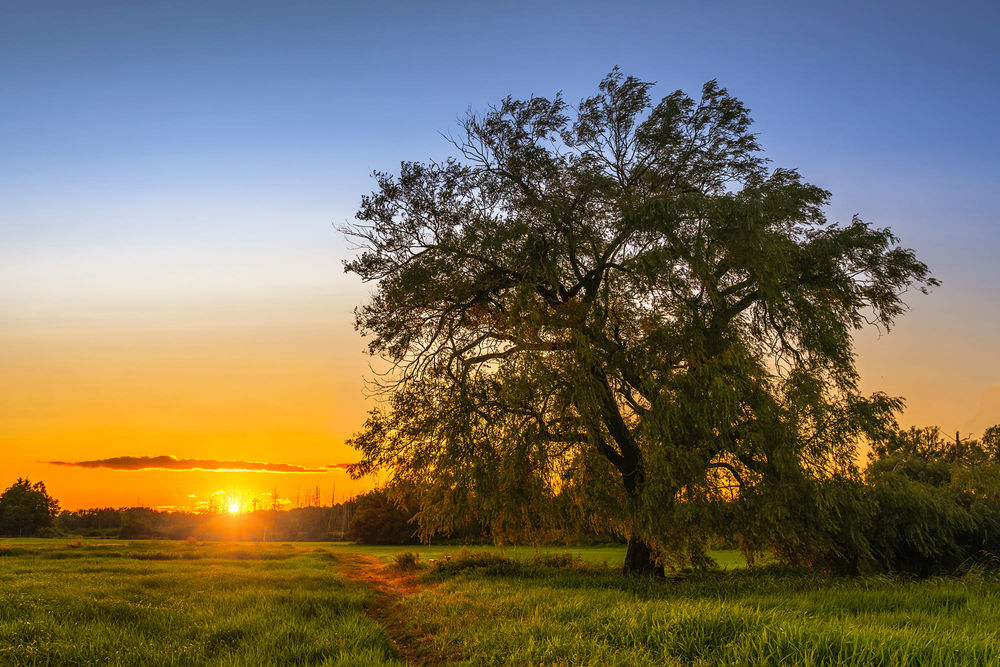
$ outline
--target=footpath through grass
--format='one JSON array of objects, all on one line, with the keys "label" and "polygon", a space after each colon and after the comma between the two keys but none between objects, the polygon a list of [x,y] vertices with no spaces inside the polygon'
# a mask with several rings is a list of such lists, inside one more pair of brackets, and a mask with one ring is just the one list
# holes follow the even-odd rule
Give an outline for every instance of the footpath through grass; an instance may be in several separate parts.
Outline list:
[{"label": "footpath through grass", "polygon": [[[368,547],[322,544],[206,544],[108,541],[0,540],[0,665],[261,665],[284,664],[369,665],[398,664],[399,655],[424,663],[614,665],[1000,665],[1000,577],[983,574],[925,580],[887,578],[837,578],[794,572],[730,570],[684,575],[677,580],[625,579],[601,562],[617,566],[622,555],[617,547],[572,549],[578,558],[526,547],[476,550],[460,556],[461,547]],[[421,570],[393,570],[393,556],[404,551],[420,551]],[[739,564],[736,553],[716,555],[723,564]]]},{"label": "footpath through grass", "polygon": [[364,613],[375,597],[365,585],[340,578],[329,550],[308,545],[190,544],[182,542],[87,542],[75,547],[71,542],[39,541],[0,541],[0,665],[261,665],[284,664],[366,665],[395,664],[395,652],[383,630]]}]

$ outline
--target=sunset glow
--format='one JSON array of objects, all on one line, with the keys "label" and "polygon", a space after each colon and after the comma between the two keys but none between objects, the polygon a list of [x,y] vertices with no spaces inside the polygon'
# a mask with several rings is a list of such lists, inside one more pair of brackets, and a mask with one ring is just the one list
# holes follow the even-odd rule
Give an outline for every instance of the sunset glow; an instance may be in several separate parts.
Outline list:
[{"label": "sunset glow", "polygon": [[[373,370],[352,315],[373,288],[342,269],[355,250],[338,228],[351,221],[362,197],[373,189],[372,170],[392,170],[403,160],[443,157],[452,149],[444,138],[463,109],[485,109],[501,97],[562,94],[573,106],[612,65],[658,83],[657,95],[716,79],[749,106],[769,158],[834,193],[828,217],[845,223],[855,213],[898,234],[944,283],[929,296],[905,295],[911,308],[888,336],[865,330],[856,339],[862,390],[906,397],[902,425],[936,425],[974,435],[1000,420],[1000,324],[995,133],[985,113],[970,113],[953,123],[956,99],[972,110],[995,109],[995,40],[990,19],[959,24],[967,14],[943,6],[926,15],[871,5],[855,17],[795,2],[779,12],[747,4],[704,15],[696,4],[562,12],[556,4],[533,8],[528,22],[473,2],[446,8],[402,3],[387,12],[314,3],[291,12],[282,4],[252,3],[237,22],[230,7],[137,3],[80,8],[70,4],[21,3],[0,21],[0,61],[7,63],[0,140],[0,489],[20,476],[45,481],[64,509],[141,506],[201,510],[219,488],[247,490],[242,507],[296,507],[296,496],[320,487],[324,504],[369,489],[375,479],[353,480],[342,467],[359,459],[347,444],[375,404],[364,385]],[[902,26],[912,36],[876,38],[875,26]],[[790,40],[755,43],[754,36],[775,33]],[[448,44],[448,55],[433,54],[427,43]],[[690,27],[712,24],[712,41]]]}]

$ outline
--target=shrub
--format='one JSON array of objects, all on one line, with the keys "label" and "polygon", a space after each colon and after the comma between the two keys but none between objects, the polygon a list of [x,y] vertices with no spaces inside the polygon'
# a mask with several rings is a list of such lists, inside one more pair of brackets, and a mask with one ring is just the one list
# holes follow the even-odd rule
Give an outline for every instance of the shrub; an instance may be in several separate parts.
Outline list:
[{"label": "shrub", "polygon": [[521,564],[511,558],[487,551],[471,551],[463,550],[454,556],[447,556],[435,562],[434,571],[445,574],[456,574],[468,570],[476,570],[493,575],[515,575],[520,573],[522,569]]},{"label": "shrub", "polygon": [[534,564],[542,567],[566,569],[575,568],[580,566],[582,562],[580,556],[571,554],[567,552],[552,553],[550,552],[538,552],[533,556],[532,561]]},{"label": "shrub", "polygon": [[869,468],[864,481],[840,479],[817,482],[799,496],[799,508],[772,539],[778,559],[786,564],[811,567],[839,574],[861,574],[871,572],[897,572],[926,576],[957,571],[974,563],[981,568],[998,562],[990,556],[1000,554],[1000,466],[986,465],[969,468],[956,463],[913,460],[894,462],[887,458]]},{"label": "shrub", "polygon": [[555,570],[601,570],[603,566],[597,566],[585,563],[580,557],[567,553],[553,553],[539,552],[529,559],[514,559],[492,551],[472,551],[464,550],[453,556],[447,556],[435,562],[433,571],[440,574],[452,575],[467,571],[476,571],[487,575],[498,576],[528,577],[549,575]]},{"label": "shrub", "polygon": [[404,571],[414,570],[420,568],[419,555],[415,552],[407,551],[396,554],[392,565],[397,569]]}]

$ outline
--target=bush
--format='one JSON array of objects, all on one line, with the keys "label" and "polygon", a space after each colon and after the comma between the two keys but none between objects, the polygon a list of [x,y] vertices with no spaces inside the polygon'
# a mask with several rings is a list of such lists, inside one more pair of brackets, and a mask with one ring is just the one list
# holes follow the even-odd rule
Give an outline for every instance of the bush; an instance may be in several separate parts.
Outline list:
[{"label": "bush", "polygon": [[521,564],[510,558],[488,551],[471,551],[463,550],[454,556],[447,556],[435,562],[434,571],[445,574],[455,574],[469,570],[481,571],[491,575],[505,575],[510,576],[520,574],[523,568]]},{"label": "bush", "polygon": [[801,495],[795,519],[787,522],[773,541],[778,559],[787,564],[812,567],[839,574],[860,574],[872,572],[895,572],[927,576],[958,571],[975,563],[978,568],[999,562],[993,556],[1000,555],[1000,466],[986,465],[970,468],[954,463],[912,460],[903,462],[887,459],[869,468],[865,480],[826,480],[815,483],[809,491]]},{"label": "bush", "polygon": [[602,567],[584,563],[580,557],[567,553],[553,553],[539,552],[529,559],[514,559],[492,551],[473,551],[463,550],[456,555],[444,557],[434,563],[433,572],[445,575],[454,575],[462,572],[473,571],[494,576],[528,577],[551,574],[554,570],[584,570],[591,571],[603,569]]},{"label": "bush", "polygon": [[407,551],[396,554],[392,565],[397,569],[405,571],[420,569],[419,556],[416,552]]}]

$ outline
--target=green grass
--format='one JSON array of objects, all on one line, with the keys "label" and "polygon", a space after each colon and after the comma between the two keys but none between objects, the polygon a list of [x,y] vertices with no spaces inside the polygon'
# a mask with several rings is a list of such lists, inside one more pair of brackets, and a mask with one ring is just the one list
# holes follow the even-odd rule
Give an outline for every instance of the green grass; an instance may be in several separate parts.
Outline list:
[{"label": "green grass", "polygon": [[222,665],[315,664],[342,665],[374,665],[395,663],[395,652],[382,629],[363,614],[374,595],[360,584],[343,580],[336,574],[334,558],[328,551],[310,546],[208,545],[150,542],[122,543],[97,540],[74,546],[68,543],[32,541],[0,542],[0,665],[182,665],[199,664]]},{"label": "green grass", "polygon": [[[613,571],[624,555],[621,547],[553,549],[513,548],[476,547],[466,556],[453,546],[389,547],[296,543],[284,544],[26,540],[0,540],[0,665],[138,665],[399,664],[385,630],[365,616],[375,599],[372,590],[338,575],[338,559],[351,552],[378,557],[387,564],[402,551],[418,551],[422,563],[444,563],[418,574],[425,587],[383,608],[396,634],[419,644],[410,654],[469,664],[670,665],[1000,665],[1000,577],[988,574],[918,580],[882,577],[838,578],[784,571],[735,569],[739,554],[724,552],[715,556],[728,570],[683,575],[678,581],[623,578]],[[558,559],[552,554],[566,552],[580,558]]]},{"label": "green grass", "polygon": [[[601,564],[613,568],[620,567],[624,561],[626,545],[609,545],[576,547],[556,546],[513,546],[497,547],[489,545],[462,546],[458,545],[416,545],[394,546],[360,545],[352,543],[333,543],[327,546],[334,552],[357,553],[377,557],[388,563],[392,560],[397,553],[408,551],[417,553],[422,562],[431,563],[464,551],[475,553],[486,553],[497,554],[515,559],[530,559],[537,553],[544,554],[557,554],[568,553],[579,558],[586,563]],[[745,559],[738,550],[720,550],[708,552],[722,569],[742,569],[746,567]]]},{"label": "green grass", "polygon": [[402,602],[397,612],[413,635],[427,637],[433,652],[448,655],[451,662],[521,664],[666,665],[1000,665],[1000,580],[980,577],[908,581],[885,578],[845,579],[789,572],[723,572],[688,575],[677,581],[627,580],[614,573],[587,566],[567,569],[508,564],[480,557],[481,563],[453,563],[444,571],[431,571],[425,577],[440,584]]}]

